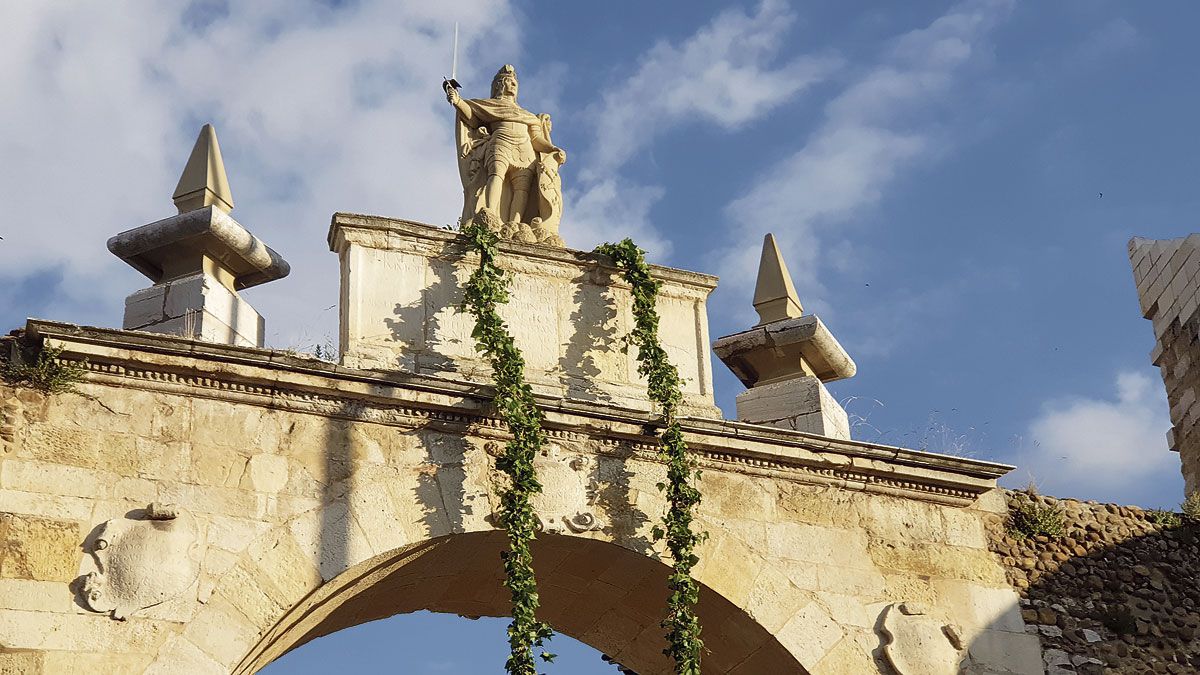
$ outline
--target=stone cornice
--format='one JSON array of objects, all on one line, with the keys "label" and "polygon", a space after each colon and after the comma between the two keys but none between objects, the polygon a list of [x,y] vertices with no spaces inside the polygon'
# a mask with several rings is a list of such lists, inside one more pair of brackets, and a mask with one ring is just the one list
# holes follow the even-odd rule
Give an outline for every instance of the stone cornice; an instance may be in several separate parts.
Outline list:
[{"label": "stone cornice", "polygon": [[[443,245],[460,243],[460,236],[457,232],[413,221],[377,216],[343,213],[334,213],[327,238],[331,251],[338,252],[347,241],[346,232],[356,230],[367,230],[419,239]],[[499,242],[498,248],[502,252],[509,252],[531,259],[583,267],[599,267],[619,277],[618,269],[611,265],[608,258],[599,254],[571,249],[528,244],[507,240]],[[652,272],[659,279],[697,288],[708,294],[717,286],[718,278],[712,275],[655,265],[650,265]],[[381,247],[389,248],[385,239]]]},{"label": "stone cornice", "polygon": [[[79,326],[31,319],[25,332],[63,348],[63,358],[88,361],[88,380],[100,385],[127,386],[225,400],[308,413],[410,427],[428,425],[474,428],[480,436],[505,437],[503,426],[489,411],[489,387],[421,375],[352,369],[287,352],[205,343],[171,336]],[[774,428],[719,419],[684,418],[685,439],[705,467],[836,486],[966,506],[980,494],[995,487],[995,480],[1014,468],[1006,465],[855,441],[845,441]],[[545,410],[550,438],[600,441],[604,453],[656,457],[657,442],[652,433],[656,420],[646,413],[612,406],[543,397],[538,403]]]}]

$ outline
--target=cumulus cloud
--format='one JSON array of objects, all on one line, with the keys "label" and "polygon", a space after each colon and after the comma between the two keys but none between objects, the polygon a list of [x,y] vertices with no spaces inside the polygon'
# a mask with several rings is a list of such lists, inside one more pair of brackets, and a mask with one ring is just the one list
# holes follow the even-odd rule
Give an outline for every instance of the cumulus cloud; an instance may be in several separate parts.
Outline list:
[{"label": "cumulus cloud", "polygon": [[841,64],[837,58],[821,55],[806,55],[779,63],[784,39],[797,17],[782,0],[764,0],[752,13],[739,9],[724,11],[681,43],[659,42],[641,56],[632,74],[605,91],[598,102],[585,112],[585,121],[596,131],[580,175],[581,186],[572,193],[570,216],[576,238],[569,243],[584,247],[603,240],[631,236],[659,257],[667,254],[668,243],[648,221],[649,210],[663,194],[657,187],[637,186],[619,179],[621,169],[665,131],[701,122],[731,131],[765,117],[782,104],[831,75]]},{"label": "cumulus cloud", "polygon": [[1015,480],[1033,479],[1044,493],[1061,496],[1132,503],[1173,505],[1182,493],[1178,456],[1168,451],[1164,433],[1170,428],[1167,403],[1161,383],[1141,372],[1120,372],[1114,380],[1115,398],[1073,397],[1046,402],[1040,414],[1029,424],[1030,447],[1020,452]]},{"label": "cumulus cloud", "polygon": [[751,188],[728,205],[727,216],[736,226],[738,240],[729,244],[715,264],[723,280],[723,293],[746,295],[755,275],[758,253],[742,243],[770,231],[776,232],[803,300],[820,308],[824,291],[817,278],[826,245],[828,227],[843,224],[877,203],[897,176],[918,161],[935,156],[940,150],[937,119],[942,104],[965,70],[987,52],[989,33],[1010,12],[1008,0],[971,0],[958,5],[926,27],[901,35],[888,47],[879,62],[858,74],[824,109],[824,120],[797,150],[763,172]]},{"label": "cumulus cloud", "polygon": [[51,269],[62,272],[57,299],[43,306],[48,316],[104,325],[119,325],[123,297],[147,282],[105,251],[105,240],[114,233],[173,214],[170,196],[201,123],[215,122],[237,206],[233,215],[289,259],[294,270],[290,278],[248,291],[246,297],[268,317],[268,339],[277,346],[299,346],[298,341],[336,333],[336,313],[323,310],[337,301],[337,261],[324,242],[330,214],[337,210],[395,214],[432,223],[452,223],[460,208],[461,193],[453,155],[452,124],[439,84],[448,69],[453,21],[463,24],[459,78],[488,82],[493,64],[516,60],[520,48],[510,6],[500,2],[394,3],[372,0],[343,4],[276,0],[250,3],[105,3],[101,5],[6,3],[0,10],[0,83],[8,103],[0,108],[0,184],[5,200],[0,263],[0,284],[7,286]]}]

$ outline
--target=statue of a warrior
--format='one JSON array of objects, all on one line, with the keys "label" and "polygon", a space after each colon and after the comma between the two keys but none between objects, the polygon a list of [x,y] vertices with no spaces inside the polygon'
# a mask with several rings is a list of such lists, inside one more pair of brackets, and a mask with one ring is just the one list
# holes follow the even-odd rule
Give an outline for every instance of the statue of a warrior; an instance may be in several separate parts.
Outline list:
[{"label": "statue of a warrior", "polygon": [[565,245],[558,232],[562,211],[562,193],[558,167],[566,161],[566,152],[551,142],[551,123],[549,114],[536,115],[517,105],[518,82],[513,65],[505,65],[497,73],[492,82],[490,99],[463,99],[454,86],[445,86],[447,100],[456,110],[456,139],[460,174],[464,189],[464,204],[461,222],[465,223],[481,211],[489,224],[504,238],[556,246]]}]

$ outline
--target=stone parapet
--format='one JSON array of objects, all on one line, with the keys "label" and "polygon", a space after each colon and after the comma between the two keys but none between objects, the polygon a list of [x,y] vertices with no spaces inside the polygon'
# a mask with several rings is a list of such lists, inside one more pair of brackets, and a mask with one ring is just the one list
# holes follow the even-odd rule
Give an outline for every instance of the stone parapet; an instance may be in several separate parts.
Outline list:
[{"label": "stone parapet", "polygon": [[[371,216],[335,214],[328,241],[341,260],[341,361],[347,366],[420,374],[484,384],[491,381],[490,367],[475,349],[473,316],[462,310],[463,286],[479,262],[456,232],[408,221]],[[508,303],[498,308],[527,363],[526,379],[537,392],[549,396],[649,411],[645,380],[637,373],[636,349],[625,349],[624,339],[633,329],[630,288],[604,256],[579,251],[501,241],[499,264],[508,274],[511,292]],[[660,339],[684,381],[685,412],[695,415],[719,416],[713,397],[706,302],[717,281],[713,276],[655,266],[652,270],[662,286],[656,305],[661,318]]]}]

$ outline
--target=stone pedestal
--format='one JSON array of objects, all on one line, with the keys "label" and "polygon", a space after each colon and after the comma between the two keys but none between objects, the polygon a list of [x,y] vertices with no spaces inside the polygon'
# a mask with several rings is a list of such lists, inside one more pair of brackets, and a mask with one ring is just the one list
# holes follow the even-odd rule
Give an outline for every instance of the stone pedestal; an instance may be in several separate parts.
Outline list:
[{"label": "stone pedestal", "polygon": [[169,334],[218,343],[254,347],[263,346],[264,319],[253,307],[211,274],[201,272],[142,289],[127,297],[122,327],[126,329]]},{"label": "stone pedestal", "polygon": [[817,316],[803,315],[803,309],[773,235],[765,236],[753,304],[762,321],[749,330],[719,338],[713,346],[714,352],[748,389],[736,397],[738,421],[767,425],[846,440],[850,439],[848,419],[844,409],[825,388],[824,383],[851,377],[857,372],[854,362]]},{"label": "stone pedestal", "polygon": [[767,425],[835,438],[850,440],[849,421],[844,410],[819,379],[811,376],[804,376],[747,389],[736,397],[737,420]]},{"label": "stone pedestal", "polygon": [[256,347],[263,346],[263,318],[239,295],[238,290],[286,276],[289,271],[288,263],[224,211],[215,206],[207,206],[118,234],[108,241],[109,250],[152,280],[154,284],[127,297],[123,328],[176,335],[217,343]]},{"label": "stone pedestal", "polygon": [[[479,263],[456,232],[407,221],[369,216],[335,214],[328,241],[341,260],[341,360],[349,367],[404,371],[490,385],[491,369],[475,348],[473,316],[462,310],[464,284]],[[510,276],[510,300],[499,309],[527,362],[526,379],[539,394],[650,412],[645,380],[637,373],[636,349],[623,349],[633,326],[631,291],[605,257],[580,251],[501,241],[499,263]],[[713,398],[706,301],[717,282],[713,276],[654,266],[654,274],[663,283],[656,305],[661,318],[660,339],[684,381],[685,413],[719,418]]]}]

